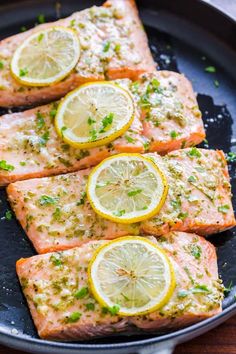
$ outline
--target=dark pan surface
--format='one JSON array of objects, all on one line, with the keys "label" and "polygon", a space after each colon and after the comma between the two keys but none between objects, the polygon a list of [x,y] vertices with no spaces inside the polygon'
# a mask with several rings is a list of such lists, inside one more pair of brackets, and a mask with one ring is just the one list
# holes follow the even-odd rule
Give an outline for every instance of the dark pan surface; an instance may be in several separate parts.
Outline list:
[{"label": "dark pan surface", "polygon": [[[235,67],[231,65],[233,59],[236,63],[236,56],[230,48],[207,32],[177,17],[172,17],[169,12],[163,11],[154,12],[141,7],[141,12],[145,25],[154,57],[161,69],[183,72],[192,82],[195,90],[198,94],[198,101],[202,112],[207,133],[207,141],[202,146],[206,148],[222,149],[226,152],[232,151],[236,152],[236,108],[235,101],[236,83],[232,77],[236,77]],[[36,253],[14,217],[10,221],[5,218],[6,211],[10,208],[6,198],[5,190],[0,190],[0,291],[0,341],[1,339],[1,332],[22,338],[38,338],[25,301],[21,292],[15,272],[15,261],[21,257],[28,257]],[[231,230],[208,239],[217,247],[219,271],[225,285],[230,288],[224,301],[224,308],[225,314],[236,310],[236,263],[236,230]],[[0,10],[0,28],[1,38],[19,32],[21,26],[33,27],[38,14],[45,13],[47,21],[56,19],[56,12],[54,6],[54,1],[27,1],[17,7],[13,4],[6,10]],[[150,339],[155,336],[143,335],[126,337],[122,336],[106,338],[88,342],[88,344],[124,343]],[[65,16],[76,10],[93,5],[93,1],[68,1],[63,1],[60,10],[61,16]],[[234,207],[236,207],[236,161],[229,165],[234,197]],[[216,67],[216,73],[207,73],[204,69],[209,65]],[[159,337],[161,340],[171,338],[166,335]],[[216,87],[216,79],[219,83],[219,87]],[[168,16],[171,16],[171,21],[167,21]],[[7,112],[0,109],[0,114]],[[215,52],[220,54],[214,57]]]}]

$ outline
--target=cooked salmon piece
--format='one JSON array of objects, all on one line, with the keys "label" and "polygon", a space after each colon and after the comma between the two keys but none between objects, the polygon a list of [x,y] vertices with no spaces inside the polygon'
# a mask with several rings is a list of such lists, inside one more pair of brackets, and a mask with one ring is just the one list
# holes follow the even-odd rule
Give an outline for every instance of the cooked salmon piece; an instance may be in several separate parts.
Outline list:
[{"label": "cooked salmon piece", "polygon": [[[191,83],[182,75],[168,71],[160,71],[154,75],[152,73],[143,75],[141,81],[138,92],[140,99],[140,104],[142,111],[143,135],[149,140],[149,151],[157,152],[160,154],[165,154],[170,151],[199,144],[204,140],[205,136],[204,128],[202,122],[201,115]],[[154,91],[152,92],[148,94],[149,91]]]},{"label": "cooked salmon piece", "polygon": [[159,236],[170,231],[179,231],[194,232],[204,235],[216,233],[227,229],[236,225],[231,200],[231,193],[226,161],[223,153],[219,151],[191,148],[177,151],[162,157],[154,153],[146,155],[154,159],[165,174],[168,182],[169,188],[168,196],[159,214],[155,217],[140,223],[130,224],[120,224],[104,219],[94,212],[86,196],[86,184],[90,169],[84,170],[74,173],[51,177],[17,182],[9,185],[7,189],[8,197],[15,214],[38,253],[44,253],[78,246],[91,240],[112,239],[126,235],[149,234]]},{"label": "cooked salmon piece", "polygon": [[[56,113],[57,103],[43,106],[22,112],[4,115],[0,119],[0,185],[4,185],[18,180],[59,174],[78,170],[95,165],[109,155],[121,152],[135,152],[156,151],[162,153],[185,146],[195,145],[201,142],[205,136],[201,114],[198,108],[195,96],[188,80],[182,75],[172,72],[161,71],[139,77],[139,81],[133,83],[128,79],[114,81],[131,92],[136,103],[136,111],[135,118],[131,126],[125,134],[111,143],[103,147],[86,150],[75,149],[64,142],[56,133],[53,122]],[[157,115],[160,123],[156,124]]]},{"label": "cooked salmon piece", "polygon": [[[137,9],[134,0],[110,0],[100,7],[93,7],[73,14],[69,17],[52,23],[43,24],[25,32],[5,39],[0,42],[0,59],[3,66],[0,72],[0,86],[1,90],[0,101],[0,106],[7,107],[33,105],[52,101],[61,97],[74,88],[85,82],[98,80],[124,78],[136,79],[142,73],[154,70],[156,66],[149,50],[147,38],[139,18]],[[10,70],[10,63],[15,50],[27,38],[34,33],[55,26],[60,26],[72,28],[77,32],[81,45],[81,56],[74,70],[67,78],[56,84],[46,87],[30,87],[24,86],[16,81],[12,76]]]},{"label": "cooked salmon piece", "polygon": [[112,314],[109,308],[101,307],[96,301],[89,290],[87,274],[88,264],[96,248],[108,241],[92,241],[83,246],[60,252],[34,256],[26,259],[20,259],[16,265],[17,272],[23,291],[28,303],[38,333],[41,338],[52,340],[82,340],[119,333],[127,334],[142,330],[155,332],[183,327],[213,316],[221,312],[221,306],[223,295],[223,287],[218,276],[216,253],[214,246],[198,235],[179,232],[174,232],[163,236],[157,240],[149,238],[166,252],[174,268],[176,280],[176,287],[170,300],[160,310],[144,316],[124,317]]}]

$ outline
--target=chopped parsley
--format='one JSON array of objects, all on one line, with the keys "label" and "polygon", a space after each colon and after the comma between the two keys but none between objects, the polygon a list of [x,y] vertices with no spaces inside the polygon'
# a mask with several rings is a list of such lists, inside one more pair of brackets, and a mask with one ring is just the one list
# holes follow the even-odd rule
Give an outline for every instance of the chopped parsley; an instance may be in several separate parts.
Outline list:
[{"label": "chopped parsley", "polygon": [[39,24],[41,24],[45,23],[45,18],[44,14],[40,14],[37,16],[37,20]]},{"label": "chopped parsley", "polygon": [[70,161],[65,159],[60,156],[59,155],[58,160],[67,167],[71,167],[72,165]]},{"label": "chopped parsley", "polygon": [[125,210],[120,210],[116,212],[113,212],[114,215],[119,217],[123,216],[126,212]]},{"label": "chopped parsley", "polygon": [[143,146],[146,152],[148,150],[150,146],[150,142],[147,141],[143,143]]},{"label": "chopped parsley", "polygon": [[92,124],[96,123],[96,120],[95,120],[90,117],[89,116],[87,123],[88,121],[88,125],[92,125]]},{"label": "chopped parsley", "polygon": [[51,263],[55,266],[60,266],[62,265],[62,261],[60,256],[58,253],[58,256],[54,255],[51,255],[50,259],[49,259]]},{"label": "chopped parsley", "polygon": [[195,176],[191,175],[188,179],[188,182],[192,183],[190,182],[196,182],[197,180]]},{"label": "chopped parsley", "polygon": [[138,81],[134,82],[131,84],[131,89],[133,93],[137,93],[139,88],[139,84],[140,85]]},{"label": "chopped parsley", "polygon": [[142,189],[135,189],[137,190],[130,191],[126,194],[130,197],[136,196],[136,195],[141,193],[142,191]]},{"label": "chopped parsley", "polygon": [[180,290],[177,295],[178,298],[184,298],[189,295],[192,294],[203,294],[210,293],[210,290],[208,289],[206,285],[196,285],[195,287],[188,290]]},{"label": "chopped parsley", "polygon": [[59,199],[58,197],[53,197],[46,195],[42,195],[39,199],[39,204],[43,206],[44,205],[55,205],[56,203]]},{"label": "chopped parsley", "polygon": [[4,67],[3,61],[0,61],[0,69],[3,69]]},{"label": "chopped parsley", "polygon": [[0,160],[0,170],[2,170],[9,171],[9,172],[14,170],[15,168],[13,165],[7,164],[6,160]]},{"label": "chopped parsley", "polygon": [[19,163],[21,166],[25,166],[26,164],[26,162],[22,161]]},{"label": "chopped parsley", "polygon": [[57,111],[58,110],[54,107],[49,111],[49,115],[51,119],[54,119],[56,115]]},{"label": "chopped parsley", "polygon": [[182,204],[180,199],[175,199],[177,200],[171,200],[170,203],[174,209],[179,209],[181,207],[181,203]]},{"label": "chopped parsley", "polygon": [[37,127],[38,129],[42,129],[45,125],[45,121],[43,116],[42,113],[38,112],[36,113],[37,123]]},{"label": "chopped parsley", "polygon": [[87,287],[83,287],[75,293],[74,296],[76,299],[81,299],[88,295],[89,292]]},{"label": "chopped parsley", "polygon": [[89,131],[90,136],[90,140],[93,141],[95,141],[97,138],[97,131],[94,129],[93,129]]},{"label": "chopped parsley", "polygon": [[70,316],[66,318],[66,322],[69,323],[73,323],[77,322],[81,317],[83,315],[79,312],[73,312]]},{"label": "chopped parsley", "polygon": [[111,307],[108,308],[110,309],[108,309],[111,315],[115,315],[119,312],[120,308],[120,306],[119,305],[115,305]]},{"label": "chopped parsley", "polygon": [[81,198],[80,199],[77,203],[76,205],[78,206],[83,205],[85,204],[86,194],[86,192],[82,192],[81,194]]},{"label": "chopped parsley", "polygon": [[135,141],[135,139],[127,135],[124,136],[127,142],[130,143],[134,143]]},{"label": "chopped parsley", "polygon": [[61,217],[61,210],[58,206],[53,213],[52,215],[55,220],[59,220]]},{"label": "chopped parsley", "polygon": [[186,290],[180,290],[177,295],[178,298],[184,298],[189,295],[190,292]]},{"label": "chopped parsley", "polygon": [[61,136],[64,137],[64,131],[68,129],[66,128],[68,127],[64,126],[61,128]]},{"label": "chopped parsley", "polygon": [[228,152],[226,155],[226,158],[228,162],[236,162],[236,153],[232,152]]},{"label": "chopped parsley", "polygon": [[190,250],[192,255],[195,259],[200,259],[202,252],[202,250],[200,246],[195,244],[191,244]]},{"label": "chopped parsley", "polygon": [[105,314],[109,313],[114,316],[115,315],[119,312],[120,308],[120,306],[118,305],[114,305],[111,307],[103,307],[102,309],[102,313]]},{"label": "chopped parsley", "polygon": [[205,68],[205,71],[209,73],[215,73],[216,72],[216,68],[213,66],[209,66]]},{"label": "chopped parsley", "polygon": [[210,291],[206,285],[196,285],[195,287],[191,289],[191,290],[193,294],[202,293],[209,293]]},{"label": "chopped parsley", "polygon": [[153,78],[150,83],[149,83],[147,87],[146,92],[147,95],[153,92],[160,92],[160,82],[155,78]]},{"label": "chopped parsley", "polygon": [[116,44],[114,48],[114,51],[117,53],[119,53],[121,48],[121,45],[120,44]]},{"label": "chopped parsley", "polygon": [[85,305],[87,310],[92,311],[95,309],[95,304],[93,303],[88,303]]},{"label": "chopped parsley", "polygon": [[196,147],[193,147],[187,152],[188,156],[192,157],[196,157],[200,158],[201,157],[201,153],[200,152]]},{"label": "chopped parsley", "polygon": [[227,214],[230,208],[230,206],[226,204],[227,205],[223,205],[219,207],[218,206],[218,211],[224,214]]},{"label": "chopped parsley", "polygon": [[27,75],[28,73],[28,71],[25,67],[24,69],[20,69],[19,72],[19,76],[22,77]]},{"label": "chopped parsley", "polygon": [[47,142],[49,139],[49,131],[46,131],[40,138],[40,145],[45,146]]},{"label": "chopped parsley", "polygon": [[44,36],[43,32],[42,34],[41,32],[38,37],[38,42],[41,42]]},{"label": "chopped parsley", "polygon": [[178,218],[182,220],[185,220],[188,216],[188,212],[182,212],[178,214]]},{"label": "chopped parsley", "polygon": [[107,129],[112,123],[113,121],[114,115],[113,113],[109,113],[109,114],[105,116],[102,120],[102,127],[99,132],[100,133],[104,133]]},{"label": "chopped parsley", "polygon": [[5,216],[6,220],[10,221],[11,219],[12,221],[13,215],[11,210],[7,210],[5,214]]},{"label": "chopped parsley", "polygon": [[75,19],[72,19],[70,22],[70,27],[74,27],[75,25]]},{"label": "chopped parsley", "polygon": [[229,284],[227,287],[224,287],[224,294],[226,295],[231,292],[232,288],[233,288],[233,284],[231,280]]},{"label": "chopped parsley", "polygon": [[24,26],[22,26],[20,29],[21,32],[24,32],[28,29]]},{"label": "chopped parsley", "polygon": [[103,51],[104,52],[108,52],[110,48],[111,43],[112,42],[108,41],[104,44]]},{"label": "chopped parsley", "polygon": [[170,135],[172,139],[176,139],[179,135],[179,133],[175,131],[171,131],[170,134]]}]

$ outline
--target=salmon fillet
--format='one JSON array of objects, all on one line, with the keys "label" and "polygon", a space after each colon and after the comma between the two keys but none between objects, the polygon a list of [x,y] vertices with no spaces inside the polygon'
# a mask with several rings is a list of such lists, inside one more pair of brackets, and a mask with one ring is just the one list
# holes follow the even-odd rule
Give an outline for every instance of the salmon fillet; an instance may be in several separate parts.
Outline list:
[{"label": "salmon fillet", "polygon": [[[93,7],[73,14],[69,17],[56,22],[43,24],[25,32],[5,39],[0,42],[0,57],[3,67],[0,72],[0,87],[1,91],[0,100],[0,106],[6,107],[17,106],[23,106],[52,101],[61,97],[74,88],[85,82],[98,80],[124,78],[136,79],[141,73],[151,71],[155,69],[156,65],[153,60],[148,45],[147,38],[142,25],[139,19],[135,1],[131,0],[109,0],[101,7]],[[30,87],[24,86],[16,81],[12,76],[10,72],[10,62],[15,50],[27,38],[34,33],[55,26],[62,26],[72,28],[77,32],[81,45],[81,56],[74,70],[67,78],[56,84],[46,87]]]},{"label": "salmon fillet", "polygon": [[114,81],[130,91],[136,103],[136,112],[134,121],[126,133],[111,143],[99,148],[84,150],[75,149],[64,142],[56,133],[53,122],[56,112],[56,103],[18,113],[4,115],[0,119],[0,185],[4,185],[17,180],[54,175],[78,170],[95,165],[109,155],[124,152],[135,152],[156,151],[162,154],[181,147],[195,145],[201,142],[205,136],[202,119],[191,84],[184,76],[177,73],[164,71],[155,72],[140,77],[139,81],[132,83],[129,79]]},{"label": "salmon fillet", "polygon": [[173,231],[195,232],[204,235],[213,234],[235,226],[235,220],[231,200],[231,193],[226,161],[223,153],[219,151],[192,148],[180,150],[162,157],[156,154],[145,155],[154,159],[166,175],[169,187],[168,195],[163,207],[157,216],[140,223],[124,225],[113,222],[104,219],[94,212],[85,194],[87,180],[90,170],[84,170],[74,173],[58,176],[17,182],[9,185],[7,189],[8,197],[15,214],[38,253],[44,253],[78,246],[91,240],[112,239],[125,235],[150,234],[158,236]]},{"label": "salmon fillet", "polygon": [[[120,332],[126,334],[141,330],[155,332],[183,327],[221,313],[221,304],[223,296],[223,288],[218,276],[216,253],[213,245],[201,237],[194,234],[175,232],[163,236],[157,240],[150,238],[153,242],[166,251],[174,268],[176,279],[176,287],[172,296],[166,305],[159,310],[145,316],[123,317],[111,314],[108,309],[100,306],[93,297],[88,288],[87,270],[88,264],[96,248],[108,241],[94,241],[80,247],[61,252],[34,256],[27,259],[20,259],[16,264],[17,273],[39,335],[41,338],[53,340],[83,340],[101,336],[105,336]],[[78,293],[84,295],[79,297]]]}]

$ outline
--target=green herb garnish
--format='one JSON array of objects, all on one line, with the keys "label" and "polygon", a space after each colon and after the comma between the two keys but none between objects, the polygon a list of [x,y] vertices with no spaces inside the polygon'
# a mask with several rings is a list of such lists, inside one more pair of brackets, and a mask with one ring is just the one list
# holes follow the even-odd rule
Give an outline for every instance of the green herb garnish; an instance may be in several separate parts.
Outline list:
[{"label": "green herb garnish", "polygon": [[49,131],[45,132],[40,138],[40,145],[45,146],[47,142],[49,139]]},{"label": "green herb garnish", "polygon": [[39,199],[39,201],[40,205],[44,206],[45,205],[55,205],[56,203],[59,199],[58,197],[53,197],[46,195],[42,195]]},{"label": "green herb garnish", "polygon": [[228,205],[223,205],[219,207],[218,206],[218,211],[224,214],[227,214],[230,208],[230,206]]},{"label": "green herb garnish", "polygon": [[110,41],[107,41],[104,46],[103,48],[103,52],[108,52],[110,48],[110,44],[111,45]]},{"label": "green herb garnish", "polygon": [[38,42],[41,42],[44,36],[43,32],[42,34],[41,32],[38,37]]},{"label": "green herb garnish", "polygon": [[141,193],[142,191],[142,189],[135,189],[137,190],[129,191],[127,194],[129,197],[136,196],[136,195]]},{"label": "green herb garnish", "polygon": [[100,133],[104,133],[107,129],[112,123],[113,121],[114,115],[113,113],[109,113],[109,114],[105,116],[102,120],[102,127],[99,132]]},{"label": "green herb garnish", "polygon": [[87,123],[88,121],[88,125],[92,125],[92,124],[96,123],[96,120],[95,120],[90,117],[89,116]]},{"label": "green herb garnish", "polygon": [[191,244],[191,249],[190,247],[191,253],[196,259],[200,259],[202,252],[202,250],[200,246],[195,244]]},{"label": "green herb garnish", "polygon": [[45,16],[43,14],[39,14],[37,17],[37,20],[39,24],[41,24],[45,23]]},{"label": "green herb garnish", "polygon": [[85,305],[87,310],[89,311],[93,311],[95,308],[95,304],[93,303],[88,303]]},{"label": "green herb garnish", "polygon": [[27,75],[28,73],[28,71],[25,67],[24,69],[20,69],[19,72],[19,76],[22,77]]},{"label": "green herb garnish", "polygon": [[75,293],[74,296],[76,299],[81,299],[87,296],[89,292],[87,287],[83,287]]},{"label": "green herb garnish", "polygon": [[51,261],[49,262],[52,262],[54,266],[60,266],[62,265],[62,261],[60,255],[56,256],[57,255],[51,255],[49,260]]},{"label": "green herb garnish", "polygon": [[134,143],[135,141],[135,139],[127,135],[124,136],[127,142],[130,143]]},{"label": "green herb garnish", "polygon": [[76,205],[78,206],[83,205],[85,204],[86,194],[86,192],[82,192],[81,194],[81,198],[80,199],[77,203]]},{"label": "green herb garnish", "polygon": [[205,68],[205,71],[209,73],[215,73],[216,72],[216,68],[213,66],[209,66]]},{"label": "green herb garnish", "polygon": [[5,216],[6,220],[10,221],[11,219],[12,221],[13,215],[11,210],[7,210],[5,214]]},{"label": "green herb garnish", "polygon": [[200,158],[201,157],[201,153],[200,152],[196,147],[193,147],[187,152],[188,156],[192,157],[196,157]]},{"label": "green herb garnish", "polygon": [[125,210],[120,210],[116,212],[113,212],[114,215],[119,217],[123,216],[126,212]]},{"label": "green herb garnish", "polygon": [[77,322],[81,317],[83,315],[79,312],[76,312],[72,313],[67,319],[66,317],[66,322],[69,323],[73,323]]},{"label": "green herb garnish", "polygon": [[7,164],[6,160],[0,160],[0,170],[2,170],[9,171],[9,172],[14,170],[15,168],[13,165]]},{"label": "green herb garnish", "polygon": [[188,182],[192,183],[190,182],[196,182],[197,180],[195,176],[191,175],[188,179]]},{"label": "green herb garnish", "polygon": [[176,139],[179,135],[179,133],[175,131],[171,131],[170,134],[170,135],[172,139]]},{"label": "green herb garnish", "polygon": [[45,121],[43,116],[42,113],[38,112],[36,113],[37,123],[37,127],[38,129],[42,129],[45,125]]}]

